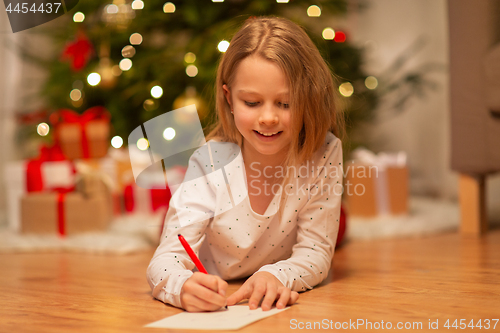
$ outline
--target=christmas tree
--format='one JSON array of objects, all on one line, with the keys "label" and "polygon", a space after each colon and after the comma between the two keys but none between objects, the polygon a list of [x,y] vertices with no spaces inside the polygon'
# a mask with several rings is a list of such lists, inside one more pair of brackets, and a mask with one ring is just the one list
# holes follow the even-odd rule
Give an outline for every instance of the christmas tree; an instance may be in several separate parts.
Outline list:
[{"label": "christmas tree", "polygon": [[49,114],[63,108],[69,108],[81,113],[93,106],[103,106],[110,112],[114,133],[125,141],[131,131],[146,121],[171,110],[190,104],[196,104],[203,127],[211,121],[214,110],[213,94],[216,69],[221,54],[234,33],[246,19],[252,16],[271,15],[285,17],[301,25],[315,43],[338,79],[340,93],[342,97],[348,133],[358,122],[369,120],[377,103],[377,80],[362,71],[362,50],[350,43],[348,32],[335,25],[339,18],[347,13],[347,0],[308,1],[304,0],[217,0],[210,1],[188,0],[167,2],[155,0],[141,1],[114,0],[110,2],[89,0],[79,2],[73,12],[58,19],[56,24],[39,31],[51,37],[60,56],[49,59],[38,59],[35,54],[29,55],[50,72],[42,92]]}]

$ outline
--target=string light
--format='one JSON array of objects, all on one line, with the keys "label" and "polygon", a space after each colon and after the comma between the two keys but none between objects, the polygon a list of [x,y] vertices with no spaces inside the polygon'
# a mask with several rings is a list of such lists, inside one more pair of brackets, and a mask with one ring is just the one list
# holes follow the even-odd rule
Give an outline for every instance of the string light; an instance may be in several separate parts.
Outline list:
[{"label": "string light", "polygon": [[123,144],[123,139],[119,136],[115,136],[111,139],[111,143],[112,147],[116,148],[117,149],[121,148]]},{"label": "string light", "polygon": [[152,87],[150,92],[153,98],[157,98],[156,99],[160,98],[163,94],[163,90],[160,86],[156,85],[153,87]]},{"label": "string light", "polygon": [[333,40],[335,36],[335,32],[332,28],[328,27],[324,29],[322,33],[322,37],[326,40]]},{"label": "string light", "polygon": [[138,33],[134,33],[129,37],[130,44],[135,45],[140,45],[142,43],[143,39],[142,35]]},{"label": "string light", "polygon": [[196,59],[196,55],[194,53],[190,52],[186,53],[184,57],[184,61],[187,63],[194,63]]},{"label": "string light", "polygon": [[337,31],[335,35],[334,40],[335,42],[342,43],[346,41],[346,35],[345,33],[341,31]]},{"label": "string light", "polygon": [[186,74],[190,77],[195,77],[198,73],[198,68],[194,65],[188,65],[186,69]]},{"label": "string light", "polygon": [[144,138],[140,138],[137,142],[136,144],[138,149],[144,151],[148,149],[149,145],[149,144],[148,140]]},{"label": "string light", "polygon": [[125,58],[130,58],[134,56],[136,52],[135,48],[133,46],[129,45],[126,45],[121,51],[122,56]]},{"label": "string light", "polygon": [[81,90],[77,89],[72,89],[70,93],[70,99],[73,101],[78,101],[82,97],[82,93]]},{"label": "string light", "polygon": [[171,128],[173,127],[169,127],[164,130],[163,135],[164,139],[168,141],[172,140],[175,136],[176,134],[175,129]]},{"label": "string light", "polygon": [[349,82],[344,82],[346,83],[342,83],[339,87],[339,93],[345,97],[349,97],[353,94],[354,90],[354,89],[351,83]]},{"label": "string light", "polygon": [[130,59],[126,58],[125,58],[121,60],[119,64],[119,68],[123,71],[129,71],[132,66],[132,61]]},{"label": "string light", "polygon": [[368,89],[372,90],[377,88],[378,84],[378,80],[373,76],[368,76],[365,80],[365,85]]},{"label": "string light", "polygon": [[316,5],[312,5],[308,7],[307,11],[307,15],[310,17],[320,17],[321,15],[321,8]]},{"label": "string light", "polygon": [[37,127],[37,133],[41,136],[45,136],[49,134],[50,128],[48,124],[46,123],[39,123]]},{"label": "string light", "polygon": [[134,0],[131,5],[132,7],[132,9],[137,10],[142,10],[144,7],[144,2],[141,0]]},{"label": "string light", "polygon": [[164,4],[163,9],[164,13],[174,13],[176,9],[175,5],[171,2],[168,2]]},{"label": "string light", "polygon": [[73,21],[76,22],[83,22],[85,18],[85,16],[82,12],[78,12],[73,15]]},{"label": "string light", "polygon": [[87,81],[89,85],[94,86],[98,85],[99,84],[101,80],[101,76],[97,73],[94,72],[94,73],[89,74],[87,77]]},{"label": "string light", "polygon": [[228,41],[224,40],[220,41],[217,47],[220,52],[226,52],[228,47],[229,47],[230,43]]}]

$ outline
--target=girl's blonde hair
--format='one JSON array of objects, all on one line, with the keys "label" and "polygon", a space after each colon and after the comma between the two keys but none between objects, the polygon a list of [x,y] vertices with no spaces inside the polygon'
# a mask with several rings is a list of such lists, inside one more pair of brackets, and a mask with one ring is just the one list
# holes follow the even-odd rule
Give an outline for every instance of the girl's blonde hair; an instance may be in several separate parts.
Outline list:
[{"label": "girl's blonde hair", "polygon": [[206,140],[213,139],[236,143],[242,146],[242,137],[236,127],[230,108],[223,91],[224,83],[231,89],[239,63],[248,56],[257,55],[278,65],[287,78],[290,92],[290,103],[292,131],[292,139],[289,151],[283,165],[297,165],[311,158],[324,142],[327,132],[331,131],[342,140],[344,124],[343,119],[337,107],[337,92],[331,70],[320,54],[317,48],[303,29],[287,19],[275,17],[259,17],[248,19],[233,37],[227,50],[223,55],[219,64],[216,81],[216,114],[215,125],[208,135]]}]

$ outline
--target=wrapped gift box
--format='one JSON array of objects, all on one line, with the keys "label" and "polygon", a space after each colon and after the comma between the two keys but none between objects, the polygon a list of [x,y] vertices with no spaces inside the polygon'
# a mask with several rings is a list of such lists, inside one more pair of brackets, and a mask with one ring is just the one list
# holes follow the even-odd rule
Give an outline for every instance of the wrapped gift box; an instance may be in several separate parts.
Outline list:
[{"label": "wrapped gift box", "polygon": [[353,153],[354,159],[352,163],[347,163],[344,171],[346,178],[344,188],[344,193],[346,196],[349,214],[353,216],[371,217],[379,215],[388,214],[396,215],[400,214],[404,214],[408,212],[408,189],[409,175],[408,168],[406,164],[406,155],[402,152],[395,154],[383,154],[376,155],[366,150],[358,150]]},{"label": "wrapped gift box", "polygon": [[104,195],[100,195],[89,197],[85,197],[82,193],[76,192],[72,192],[64,194],[54,192],[50,193],[45,192],[41,193],[34,193],[25,195],[21,201],[21,233],[45,233],[67,235],[91,231],[102,231],[107,229],[110,218],[109,203],[109,198]]},{"label": "wrapped gift box", "polygon": [[98,158],[103,157],[107,154],[109,145],[110,117],[106,110],[102,107],[94,107],[89,109],[80,115],[71,110],[61,110],[51,116],[51,120],[55,127],[55,138],[57,143],[61,148],[66,158],[71,160],[76,159]]},{"label": "wrapped gift box", "polygon": [[133,177],[131,165],[129,159],[116,159],[109,156],[99,159],[76,160],[75,162],[77,171],[80,173],[96,172],[105,175],[111,182],[113,192],[122,193],[127,185],[133,182],[134,178]]},{"label": "wrapped gift box", "polygon": [[59,151],[57,147],[47,147],[43,146],[40,150],[40,154],[37,158],[27,161],[15,161],[7,163],[4,170],[4,179],[6,186],[8,227],[14,231],[19,231],[21,226],[19,213],[20,211],[20,201],[23,195],[29,192],[34,192],[60,190],[70,191],[74,188],[76,180],[74,164],[71,161],[63,160],[63,155]]},{"label": "wrapped gift box", "polygon": [[110,189],[100,175],[92,174],[82,175],[78,181],[74,192],[46,192],[28,193],[23,196],[21,200],[21,233],[58,233],[61,235],[67,235],[90,231],[102,231],[107,229],[112,213],[112,198]]}]

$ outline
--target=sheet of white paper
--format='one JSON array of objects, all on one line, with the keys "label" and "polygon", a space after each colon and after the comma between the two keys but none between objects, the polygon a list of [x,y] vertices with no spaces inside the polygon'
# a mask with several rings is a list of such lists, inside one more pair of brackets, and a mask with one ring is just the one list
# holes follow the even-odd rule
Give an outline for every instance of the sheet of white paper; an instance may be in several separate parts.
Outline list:
[{"label": "sheet of white paper", "polygon": [[235,306],[229,306],[227,310],[223,310],[212,312],[194,313],[186,312],[180,313],[152,323],[144,326],[146,327],[180,329],[216,330],[236,330],[264,318],[271,316],[288,309],[288,307],[284,309],[278,309],[274,308],[268,311],[263,311],[260,307],[254,310],[250,310],[248,305],[237,305]]}]

